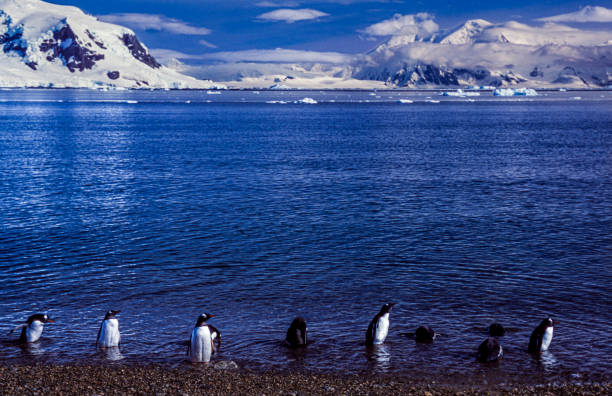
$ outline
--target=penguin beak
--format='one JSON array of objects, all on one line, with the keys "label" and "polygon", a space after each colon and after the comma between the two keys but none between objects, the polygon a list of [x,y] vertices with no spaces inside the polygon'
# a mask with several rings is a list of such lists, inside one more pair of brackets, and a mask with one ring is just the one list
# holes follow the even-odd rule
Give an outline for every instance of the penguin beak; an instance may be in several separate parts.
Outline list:
[{"label": "penguin beak", "polygon": [[208,319],[213,317],[216,315],[212,314],[207,314]]},{"label": "penguin beak", "polygon": [[111,311],[113,315],[115,315],[121,312],[121,310],[115,310],[117,311],[113,310]]},{"label": "penguin beak", "polygon": [[46,323],[55,323],[55,320],[50,318],[47,318]]}]

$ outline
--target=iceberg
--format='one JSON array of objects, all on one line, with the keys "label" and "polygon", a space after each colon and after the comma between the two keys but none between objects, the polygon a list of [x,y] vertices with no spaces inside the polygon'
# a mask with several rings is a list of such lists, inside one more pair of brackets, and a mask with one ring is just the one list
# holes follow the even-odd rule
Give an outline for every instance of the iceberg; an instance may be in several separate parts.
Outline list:
[{"label": "iceberg", "polygon": [[413,101],[409,99],[399,99],[399,101],[397,102],[404,104],[408,104],[413,103]]},{"label": "iceberg", "polygon": [[537,92],[533,89],[527,88],[515,88],[517,89],[509,88],[498,88],[493,91],[493,96],[502,96],[506,97],[513,96],[538,96]]},{"label": "iceberg", "polygon": [[441,96],[463,97],[477,96],[481,96],[479,92],[466,92],[461,89],[458,89],[458,90],[454,92],[450,91],[446,91],[441,93]]},{"label": "iceberg", "polygon": [[295,101],[296,104],[317,104],[318,102],[312,98],[306,97],[305,98]]}]

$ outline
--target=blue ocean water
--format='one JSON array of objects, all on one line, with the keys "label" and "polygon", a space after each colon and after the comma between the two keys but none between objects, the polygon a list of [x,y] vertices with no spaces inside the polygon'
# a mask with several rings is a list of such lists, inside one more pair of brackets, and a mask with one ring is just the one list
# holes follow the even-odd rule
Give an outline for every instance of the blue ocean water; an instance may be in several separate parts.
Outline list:
[{"label": "blue ocean water", "polygon": [[[248,368],[300,369],[346,373],[375,373],[525,380],[582,379],[608,375],[612,369],[610,325],[612,321],[612,92],[550,92],[535,98],[493,98],[490,94],[470,99],[438,97],[434,92],[223,92],[218,96],[200,92],[117,92],[13,90],[0,92],[0,319],[0,362],[105,362],[110,358],[123,358],[120,362],[184,363],[187,338],[200,312],[214,313],[211,323],[221,330],[223,343],[218,359],[231,359]],[[8,331],[35,312],[47,312],[58,321],[45,327],[44,339],[32,348],[11,345]],[[108,309],[121,309],[119,316],[123,344],[120,357],[97,353],[94,343],[101,320]],[[511,329],[501,340],[506,355],[498,365],[486,366],[475,362],[475,351],[493,320]],[[362,345],[367,325],[384,302],[395,302],[387,345],[371,350]],[[548,315],[559,321],[550,350],[537,360],[525,352],[531,330]],[[303,351],[289,352],[280,344],[293,317],[305,316],[313,344]],[[418,345],[404,335],[427,323],[441,334],[432,345]],[[306,96],[318,100],[316,105],[291,103]],[[398,104],[399,98],[413,99],[414,103]]]}]

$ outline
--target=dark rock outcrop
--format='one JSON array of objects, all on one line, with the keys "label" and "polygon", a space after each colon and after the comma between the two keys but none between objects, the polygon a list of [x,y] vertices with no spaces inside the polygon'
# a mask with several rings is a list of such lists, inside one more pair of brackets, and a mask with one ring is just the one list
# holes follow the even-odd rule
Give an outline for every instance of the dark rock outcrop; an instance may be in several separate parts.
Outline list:
[{"label": "dark rock outcrop", "polygon": [[52,61],[59,58],[72,73],[77,70],[82,71],[86,69],[92,69],[96,62],[104,58],[104,54],[97,54],[92,50],[83,45],[69,25],[65,24],[61,29],[54,31],[52,39],[45,40],[39,47],[40,51],[47,53],[47,60]]},{"label": "dark rock outcrop", "polygon": [[458,86],[459,82],[456,75],[453,72],[442,67],[428,64],[427,65],[419,64],[412,66],[405,65],[402,69],[387,79],[387,83],[391,83],[397,86],[418,85],[425,85],[430,84],[437,85]]},{"label": "dark rock outcrop", "polygon": [[162,66],[155,59],[144,47],[140,42],[136,36],[131,34],[125,34],[122,36],[122,40],[132,55],[138,60],[153,68],[158,68]]},{"label": "dark rock outcrop", "polygon": [[115,80],[119,78],[120,76],[120,72],[118,71],[109,71],[107,74],[108,78],[112,80]]}]

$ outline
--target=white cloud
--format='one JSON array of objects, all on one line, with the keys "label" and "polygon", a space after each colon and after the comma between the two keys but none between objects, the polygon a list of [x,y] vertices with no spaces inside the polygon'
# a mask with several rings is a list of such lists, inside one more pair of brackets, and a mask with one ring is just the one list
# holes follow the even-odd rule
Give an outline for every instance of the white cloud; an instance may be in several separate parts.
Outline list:
[{"label": "white cloud", "polygon": [[612,22],[612,10],[603,7],[595,6],[596,7],[587,6],[576,12],[536,19],[540,21],[551,22]]},{"label": "white cloud", "polygon": [[406,15],[396,14],[391,18],[369,26],[361,31],[363,33],[370,36],[387,36],[408,35],[424,37],[424,36],[428,36],[438,31],[439,27],[433,20],[433,15],[426,13],[419,13],[417,14],[408,14]]},{"label": "white cloud", "polygon": [[209,42],[205,40],[199,40],[199,42],[200,44],[209,48],[217,48],[217,46],[216,45]]},{"label": "white cloud", "polygon": [[262,14],[257,17],[257,19],[267,21],[283,21],[287,23],[292,23],[298,21],[317,19],[321,17],[328,16],[329,14],[317,10],[311,9],[280,9],[273,11]]},{"label": "white cloud", "polygon": [[127,13],[118,13],[98,16],[99,20],[111,23],[123,25],[136,29],[159,31],[164,31],[169,33],[185,35],[207,35],[211,33],[211,30],[203,27],[198,27],[177,19],[167,17],[163,15],[153,14]]},{"label": "white cloud", "polygon": [[255,5],[259,7],[269,7],[273,8],[284,7],[295,7],[299,6],[299,2],[295,1],[262,1],[255,4]]},{"label": "white cloud", "polygon": [[315,63],[338,64],[346,64],[351,62],[355,56],[336,52],[328,52],[306,51],[277,48],[272,50],[249,50],[230,52],[219,52],[200,55],[200,59],[214,60],[228,62],[258,62],[281,63]]},{"label": "white cloud", "polygon": [[277,48],[275,49],[257,50],[259,49],[228,52],[220,52],[201,54],[188,54],[169,49],[152,49],[151,52],[155,57],[165,61],[173,59],[218,61],[230,63],[250,62],[283,63],[311,63],[334,64],[347,64],[351,62],[355,59],[354,55],[347,54],[336,52],[329,52],[307,51]]}]

